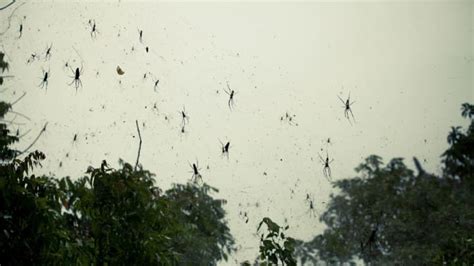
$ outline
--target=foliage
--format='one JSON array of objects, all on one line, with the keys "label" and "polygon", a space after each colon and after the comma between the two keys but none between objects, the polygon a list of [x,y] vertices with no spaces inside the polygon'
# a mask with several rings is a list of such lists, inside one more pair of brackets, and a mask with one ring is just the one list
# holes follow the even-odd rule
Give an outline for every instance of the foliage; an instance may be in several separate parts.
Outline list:
[{"label": "foliage", "polygon": [[265,224],[267,228],[267,232],[266,237],[262,232],[260,243],[259,251],[260,255],[261,265],[266,265],[269,263],[277,265],[280,261],[284,265],[296,265],[296,261],[293,255],[294,251],[295,241],[293,238],[286,236],[284,232],[290,227],[288,225],[284,228],[280,226],[267,217],[265,217],[259,224],[257,231],[259,231],[262,225]]},{"label": "foliage", "polygon": [[235,250],[233,246],[234,240],[226,223],[222,222],[225,216],[225,212],[222,205],[226,204],[226,200],[215,199],[210,196],[210,193],[218,192],[218,190],[206,184],[199,186],[195,182],[184,184],[175,184],[173,188],[167,191],[164,196],[171,204],[171,209],[179,211],[176,218],[183,232],[177,235],[172,239],[173,245],[180,252],[179,261],[182,264],[189,265],[198,262],[207,262],[207,264],[214,264],[220,259],[228,260],[228,254]]},{"label": "foliage", "polygon": [[369,156],[356,170],[359,176],[354,178],[337,181],[334,186],[341,190],[337,195],[332,195],[327,209],[320,218],[327,226],[326,231],[309,242],[298,242],[297,253],[300,258],[314,262],[318,258],[329,263],[351,262],[360,257],[365,263],[416,265],[445,263],[471,265],[474,261],[474,197],[472,172],[474,159],[474,149],[473,140],[474,134],[473,105],[463,104],[462,115],[472,121],[465,134],[458,128],[454,128],[447,138],[450,146],[442,156],[444,165],[443,175],[439,177],[425,172],[416,158],[414,159],[418,174],[405,165],[402,158],[394,158],[384,165],[381,157],[374,155]]},{"label": "foliage", "polygon": [[[6,55],[2,52],[0,52],[0,68],[2,72],[2,73],[6,71],[4,70],[8,70],[9,66],[9,64],[8,63],[4,61],[4,56]],[[4,77],[2,76],[0,76],[0,85],[2,85],[4,81]]]}]

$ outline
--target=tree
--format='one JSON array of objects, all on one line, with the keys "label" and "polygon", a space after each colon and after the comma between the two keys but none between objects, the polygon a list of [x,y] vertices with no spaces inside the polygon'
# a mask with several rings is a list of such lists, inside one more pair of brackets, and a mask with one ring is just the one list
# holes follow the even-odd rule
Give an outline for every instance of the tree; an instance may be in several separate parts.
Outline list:
[{"label": "tree", "polygon": [[[130,164],[120,161],[121,169],[116,170],[108,167],[105,160],[99,168],[90,167],[87,176],[73,182],[60,180],[60,188],[67,192],[63,202],[69,211],[69,226],[73,232],[80,232],[76,236],[81,243],[81,248],[86,250],[85,254],[93,254],[84,260],[85,264],[93,263],[98,265],[111,264],[182,264],[214,264],[221,259],[227,260],[227,254],[233,251],[234,242],[224,218],[225,212],[222,207],[225,201],[213,199],[208,192],[217,190],[205,184],[199,186],[194,183],[175,186],[162,195],[162,190],[154,185],[153,174],[139,167],[135,170]],[[72,255],[81,257],[77,253]]]},{"label": "tree", "polygon": [[309,242],[298,241],[297,253],[300,258],[314,262],[318,259],[331,263],[354,262],[358,257],[366,263],[416,265],[449,263],[471,265],[474,261],[474,197],[472,172],[474,159],[474,134],[473,105],[463,104],[462,115],[472,120],[467,132],[463,133],[459,127],[454,127],[448,138],[450,146],[442,156],[444,169],[442,177],[426,173],[419,162],[414,158],[417,174],[405,165],[402,158],[394,158],[384,165],[380,156],[370,155],[356,170],[358,177],[338,181],[333,185],[341,191],[336,195],[332,194],[330,202],[327,209],[320,218],[327,226],[326,231]]},{"label": "tree", "polygon": [[[213,198],[211,194],[219,191],[206,184],[198,185],[192,182],[184,185],[177,184],[165,193],[158,187],[154,185],[154,175],[137,164],[134,166],[119,160],[120,169],[112,169],[104,160],[98,168],[89,167],[85,176],[73,181],[68,177],[57,179],[46,176],[37,177],[30,172],[36,167],[40,167],[45,155],[37,150],[19,159],[24,154],[11,148],[11,145],[19,141],[18,134],[13,136],[3,118],[11,109],[12,105],[0,101],[0,265],[30,265],[43,264],[118,265],[183,264],[214,265],[220,260],[227,260],[229,254],[234,251],[234,241],[226,222],[224,208],[225,200]],[[0,68],[9,66],[3,60],[3,54],[0,54]]]},{"label": "tree", "polygon": [[[12,135],[4,118],[11,109],[12,105],[0,101],[0,235],[0,264],[11,265],[37,264],[42,263],[51,264],[60,260],[62,255],[59,251],[67,240],[67,234],[61,216],[61,207],[59,203],[59,194],[55,185],[55,181],[47,177],[37,177],[29,173],[33,168],[41,165],[41,161],[46,157],[43,153],[36,151],[27,155],[22,159],[16,158],[19,152],[11,148],[12,144],[19,141],[18,135]],[[8,68],[8,63],[4,62],[4,54],[0,52],[0,67],[3,71]],[[4,81],[0,77],[0,84]]]}]

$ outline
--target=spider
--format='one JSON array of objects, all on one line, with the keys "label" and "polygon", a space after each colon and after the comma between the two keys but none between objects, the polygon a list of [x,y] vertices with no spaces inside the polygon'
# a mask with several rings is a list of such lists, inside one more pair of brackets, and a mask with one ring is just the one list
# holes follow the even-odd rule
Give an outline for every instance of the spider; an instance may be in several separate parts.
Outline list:
[{"label": "spider", "polygon": [[41,82],[38,86],[41,88],[45,88],[47,91],[48,83],[48,79],[50,75],[49,72],[50,72],[48,68],[48,71],[41,70],[43,71],[43,77]]},{"label": "spider", "polygon": [[183,109],[184,110],[180,111],[180,113],[182,117],[182,126],[184,129],[184,125],[185,127],[186,123],[189,123],[189,117],[186,113],[185,108],[183,105]]},{"label": "spider", "polygon": [[182,125],[181,128],[180,132],[182,135],[182,137],[187,135],[188,131],[186,130],[185,125]]},{"label": "spider", "polygon": [[298,122],[297,124],[294,120],[296,116],[297,115],[292,115],[287,112],[285,112],[285,115],[280,117],[280,121],[285,121],[289,123],[287,124],[294,126],[292,125],[298,126]]},{"label": "spider", "polygon": [[223,157],[224,155],[228,158],[229,158],[229,154],[230,142],[227,142],[224,146],[224,143],[219,140],[219,141],[221,145],[222,153]]},{"label": "spider", "polygon": [[142,41],[143,35],[143,30],[139,30],[139,39],[140,43],[143,43],[143,39]]},{"label": "spider", "polygon": [[72,82],[67,85],[70,85],[70,87],[73,83],[76,90],[76,93],[79,86],[82,87],[82,83],[80,77],[80,76],[83,71],[83,66],[81,63],[81,68],[77,67],[75,71],[70,67],[71,70],[74,76],[70,78],[73,78]]},{"label": "spider", "polygon": [[331,174],[330,163],[331,163],[335,160],[333,159],[329,160],[328,154],[326,151],[326,159],[323,159],[319,153],[318,154],[318,155],[320,159],[323,164],[323,173],[326,178],[330,181],[331,181]]},{"label": "spider", "polygon": [[154,91],[156,92],[158,85],[160,80],[158,79],[157,78],[155,82],[154,80]]},{"label": "spider", "polygon": [[38,59],[39,61],[39,57],[36,53],[32,53],[30,56],[30,57],[27,61],[28,64],[33,62],[34,61]]},{"label": "spider", "polygon": [[372,252],[373,252],[373,248],[375,245],[377,249],[377,244],[378,240],[377,239],[377,235],[379,227],[379,223],[377,222],[374,229],[373,228],[369,236],[369,237],[365,243],[364,244],[361,240],[360,245],[361,249],[361,253],[363,253],[365,252],[365,248],[368,247],[368,251],[369,257]]},{"label": "spider", "polygon": [[227,91],[225,88],[224,90],[229,96],[228,105],[231,110],[232,110],[233,107],[235,103],[234,102],[234,96],[236,93],[235,91],[231,89],[228,82],[227,83]]},{"label": "spider", "polygon": [[192,178],[191,178],[196,184],[200,179],[202,182],[202,177],[200,173],[199,174],[200,167],[199,169],[198,161],[195,162],[197,163],[189,164],[192,169]]},{"label": "spider", "polygon": [[92,38],[95,38],[99,32],[97,29],[95,20],[91,20],[90,18],[89,22],[88,22],[91,27],[91,31],[90,33]]},{"label": "spider", "polygon": [[45,54],[45,61],[50,59],[51,58],[51,54],[52,44],[48,47],[47,48]]},{"label": "spider", "polygon": [[63,65],[62,69],[64,70],[65,67],[66,69],[69,68],[70,64],[69,66],[69,60],[65,61],[63,61]]},{"label": "spider", "polygon": [[308,194],[306,196],[306,200],[309,204],[309,209],[308,211],[311,217],[316,217],[317,212],[314,207],[314,202],[313,204],[314,200],[313,197]]},{"label": "spider", "polygon": [[245,212],[239,211],[239,214],[240,218],[244,220],[246,224],[247,223],[249,222],[249,218],[247,212]]},{"label": "spider", "polygon": [[346,117],[351,124],[352,124],[350,119],[349,112],[355,124],[355,118],[352,111],[351,106],[356,102],[350,102],[350,92],[346,101],[345,101],[341,98],[338,95],[338,97],[343,104],[344,112],[345,117]]}]

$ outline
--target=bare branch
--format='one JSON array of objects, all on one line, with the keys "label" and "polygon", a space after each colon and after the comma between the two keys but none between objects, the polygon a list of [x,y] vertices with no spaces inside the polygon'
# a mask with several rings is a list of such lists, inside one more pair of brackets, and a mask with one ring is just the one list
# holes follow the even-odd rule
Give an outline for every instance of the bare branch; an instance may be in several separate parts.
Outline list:
[{"label": "bare branch", "polygon": [[21,100],[26,94],[26,92],[24,92],[22,96],[21,96],[16,100],[12,103],[10,105],[12,106]]},{"label": "bare branch", "polygon": [[139,163],[139,159],[141,151],[142,140],[140,130],[138,123],[138,120],[136,120],[136,127],[138,132],[139,140],[139,146],[138,151],[137,158],[135,166],[135,170],[136,172]]},{"label": "bare branch", "polygon": [[18,154],[16,155],[18,156],[22,154],[27,152],[38,140],[41,136],[46,130],[46,129],[48,122],[46,122],[43,127],[39,134],[38,135],[30,145],[24,150]]}]

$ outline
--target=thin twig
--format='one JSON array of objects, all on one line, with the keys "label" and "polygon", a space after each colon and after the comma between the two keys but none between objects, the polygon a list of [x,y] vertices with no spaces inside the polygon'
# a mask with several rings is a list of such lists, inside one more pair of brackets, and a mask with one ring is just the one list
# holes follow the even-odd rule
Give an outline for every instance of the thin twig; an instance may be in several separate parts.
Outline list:
[{"label": "thin twig", "polygon": [[137,157],[135,168],[135,172],[136,171],[139,163],[139,159],[141,151],[142,140],[140,130],[138,123],[138,120],[136,120],[136,125],[138,133],[139,139],[139,145]]},{"label": "thin twig", "polygon": [[10,105],[12,106],[22,99],[26,94],[26,92],[24,92],[22,96],[21,96],[16,100],[12,103]]},{"label": "thin twig", "polygon": [[8,18],[8,27],[5,29],[6,30],[2,32],[1,31],[0,36],[2,36],[10,29],[11,25],[11,20],[14,14],[18,8],[25,4],[26,3],[21,3],[23,4],[18,5],[12,12]]},{"label": "thin twig", "polygon": [[19,136],[18,135],[18,139],[20,139],[26,135],[32,130],[30,128],[28,131]]},{"label": "thin twig", "polygon": [[31,119],[27,116],[21,113],[10,110],[9,112],[13,114],[15,114],[19,116],[23,117],[28,120],[31,121]]},{"label": "thin twig", "polygon": [[10,3],[0,8],[0,10],[4,10],[5,9],[14,3],[15,3],[16,0],[12,0]]},{"label": "thin twig", "polygon": [[24,150],[18,154],[16,155],[18,156],[28,151],[38,140],[41,136],[46,130],[46,129],[48,122],[46,122],[43,127],[41,131],[32,143]]}]

